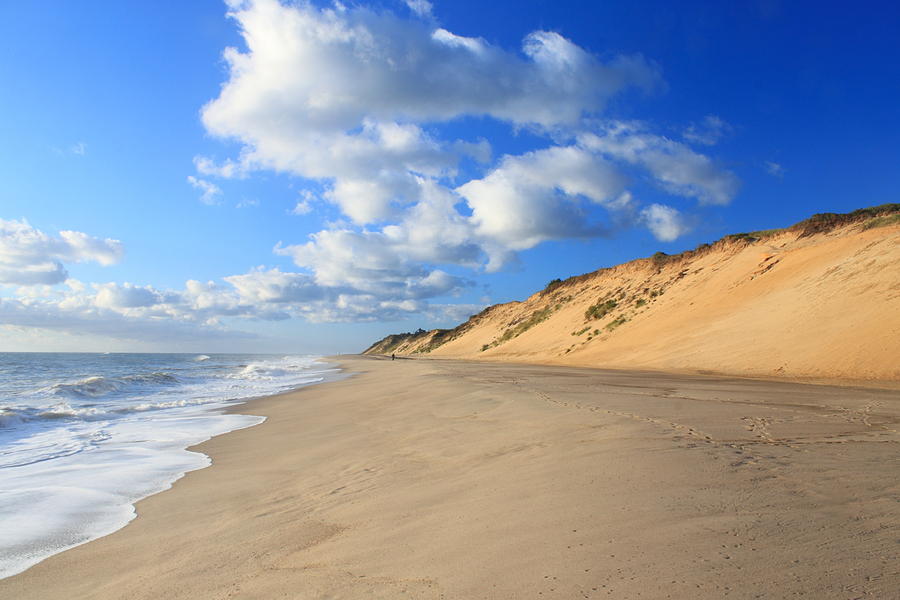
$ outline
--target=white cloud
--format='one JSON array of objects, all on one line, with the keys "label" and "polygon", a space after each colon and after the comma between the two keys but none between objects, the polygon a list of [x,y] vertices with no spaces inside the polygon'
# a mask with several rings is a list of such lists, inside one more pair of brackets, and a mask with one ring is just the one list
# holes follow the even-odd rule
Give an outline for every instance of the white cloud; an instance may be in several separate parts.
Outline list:
[{"label": "white cloud", "polygon": [[405,0],[406,4],[411,11],[417,15],[424,18],[431,18],[433,7],[432,3],[427,0]]},{"label": "white cloud", "polygon": [[[488,246],[499,246],[506,250],[522,250],[533,247],[545,240],[595,236],[602,232],[602,228],[586,219],[580,200],[584,198],[596,204],[605,205],[611,204],[623,193],[626,179],[601,157],[574,146],[570,147],[554,147],[513,157],[505,156],[499,167],[482,179],[470,181],[456,189],[473,210],[472,221],[477,236],[486,241]],[[491,268],[502,266],[502,261],[493,256]]]},{"label": "white cloud", "polygon": [[239,178],[246,175],[245,165],[240,161],[236,161],[229,159],[219,164],[208,157],[198,155],[194,157],[193,162],[198,173],[202,175],[226,178]]},{"label": "white cloud", "polygon": [[23,334],[17,335],[18,339],[31,332],[45,330],[67,333],[82,336],[87,335],[146,343],[159,343],[171,348],[171,343],[186,342],[247,339],[255,336],[241,332],[189,321],[180,321],[176,319],[138,318],[112,311],[89,307],[74,301],[45,300],[38,302],[30,302],[0,298],[0,324],[6,327],[24,327]]},{"label": "white cloud", "polygon": [[87,144],[83,142],[78,142],[70,147],[70,151],[74,154],[80,156],[84,156],[86,153]]},{"label": "white cloud", "polygon": [[289,213],[298,216],[308,214],[313,211],[313,204],[317,199],[316,195],[311,190],[303,190],[299,191],[300,199]]},{"label": "white cloud", "polygon": [[218,196],[222,195],[222,190],[216,185],[208,181],[191,176],[187,176],[187,180],[191,186],[201,191],[202,193],[200,199],[204,204],[213,205],[218,202]]},{"label": "white cloud", "polygon": [[127,283],[120,285],[113,283],[95,284],[96,294],[93,301],[95,305],[102,308],[117,309],[124,309],[146,307],[164,303],[168,298],[163,294],[148,286],[137,286]]},{"label": "white cloud", "polygon": [[600,109],[608,98],[629,85],[652,87],[659,79],[656,69],[639,56],[616,57],[605,63],[555,32],[536,31],[523,40],[524,58],[481,41],[448,33],[434,34],[427,24],[357,7],[341,11],[316,8],[310,4],[283,5],[275,0],[258,0],[233,5],[231,15],[240,26],[249,51],[230,48],[224,53],[232,74],[218,98],[203,108],[203,120],[212,133],[242,139],[260,148],[264,154],[293,137],[310,137],[311,133],[347,131],[366,121],[445,121],[464,115],[486,115],[518,123],[554,124],[577,121],[584,112]]},{"label": "white cloud", "polygon": [[[52,246],[59,259],[68,262],[79,262],[94,261],[104,266],[109,266],[120,261],[124,253],[124,248],[119,240],[97,238],[81,232],[62,229],[59,233],[61,243],[54,240]],[[23,220],[22,224],[28,226]]]},{"label": "white cloud", "polygon": [[455,325],[465,321],[470,317],[482,311],[488,305],[484,304],[433,304],[428,307],[425,312],[432,321],[443,321]]},{"label": "white cloud", "polygon": [[246,274],[230,276],[223,278],[235,288],[242,303],[251,304],[305,302],[322,299],[326,293],[315,283],[312,276],[299,273],[285,273],[277,269],[267,270],[258,268]]},{"label": "white cloud", "polygon": [[[639,56],[618,56],[604,62],[556,33],[537,31],[525,37],[521,54],[507,52],[480,39],[460,37],[442,29],[432,30],[427,22],[361,8],[319,9],[310,4],[282,4],[276,0],[231,3],[231,15],[240,27],[248,50],[227,49],[225,55],[231,73],[219,96],[203,107],[202,118],[209,133],[244,143],[239,167],[218,167],[202,157],[196,164],[201,175],[253,169],[272,169],[332,183],[326,196],[358,225],[395,220],[399,209],[415,201],[416,177],[453,176],[461,153],[489,161],[490,145],[484,140],[433,139],[419,124],[447,122],[466,115],[485,116],[520,125],[554,126],[577,123],[586,113],[598,112],[609,98],[627,87],[651,88],[660,80],[656,68]],[[413,7],[424,11],[427,3],[417,2]]]},{"label": "white cloud", "polygon": [[337,292],[372,295],[381,299],[421,299],[455,293],[465,286],[466,282],[441,270],[428,268],[408,259],[404,251],[408,239],[400,236],[393,238],[382,232],[358,232],[347,230],[327,230],[311,235],[311,240],[304,244],[276,248],[276,253],[292,257],[296,265],[312,270],[316,284]]},{"label": "white cloud", "polygon": [[[271,169],[319,181],[325,187],[321,198],[338,206],[351,224],[313,234],[308,242],[279,248],[323,283],[387,295],[406,277],[432,272],[438,263],[497,269],[515,259],[515,253],[547,240],[602,235],[610,230],[593,213],[592,204],[620,213],[636,211],[621,165],[646,169],[665,191],[711,203],[727,204],[737,190],[737,178],[686,146],[652,134],[639,127],[597,119],[609,99],[629,87],[650,90],[662,83],[657,68],[638,54],[601,59],[556,32],[536,31],[524,37],[520,53],[510,52],[479,38],[462,36],[419,19],[406,19],[361,7],[318,8],[309,3],[289,4],[273,0],[232,2],[230,15],[240,27],[247,48],[224,51],[230,74],[219,95],[202,109],[203,123],[211,134],[242,143],[239,159],[217,165],[201,156],[194,160],[199,173],[226,177],[256,169]],[[518,156],[505,156],[484,176],[456,182],[458,161],[465,155],[487,165],[492,157],[490,141],[440,138],[434,126],[467,116],[489,118],[551,138],[555,145]],[[708,137],[728,127],[720,118],[711,115],[702,122]],[[313,210],[313,197],[303,197],[291,212],[305,215]],[[431,13],[428,2],[407,3],[417,16]]]},{"label": "white cloud", "polygon": [[431,305],[427,299],[452,291],[465,283],[441,270],[425,271],[407,266],[370,263],[363,268],[382,270],[378,283],[363,277],[360,290],[341,283],[334,286],[320,283],[314,275],[259,268],[244,274],[224,277],[225,284],[188,280],[182,290],[165,290],[131,284],[101,283],[86,285],[74,280],[67,280],[68,288],[41,286],[22,288],[16,298],[0,298],[0,325],[54,330],[143,341],[167,341],[167,331],[173,340],[212,339],[244,336],[223,326],[226,319],[279,321],[291,318],[300,318],[315,322],[343,322],[405,319],[415,314],[438,316],[453,313],[452,305]]},{"label": "white cloud", "polygon": [[642,210],[640,214],[643,221],[658,240],[666,242],[672,241],[691,230],[681,215],[675,208],[669,206],[657,204],[652,204]]},{"label": "white cloud", "polygon": [[720,168],[708,157],[692,150],[683,144],[648,132],[638,123],[611,122],[602,132],[581,134],[578,139],[583,146],[611,157],[646,168],[663,188],[670,193],[682,196],[695,198],[703,204],[729,204],[740,187],[739,179],[730,171]]},{"label": "white cloud", "polygon": [[122,244],[117,240],[96,238],[81,232],[66,230],[60,231],[57,238],[34,228],[26,221],[6,220],[0,219],[0,283],[23,285],[45,284],[50,285],[66,281],[68,274],[63,263],[97,262],[106,267],[121,260],[124,251]]},{"label": "white cloud", "polygon": [[685,140],[691,142],[709,146],[717,144],[725,135],[731,131],[731,126],[721,118],[715,115],[707,115],[699,124],[691,123],[684,131],[682,135]]}]

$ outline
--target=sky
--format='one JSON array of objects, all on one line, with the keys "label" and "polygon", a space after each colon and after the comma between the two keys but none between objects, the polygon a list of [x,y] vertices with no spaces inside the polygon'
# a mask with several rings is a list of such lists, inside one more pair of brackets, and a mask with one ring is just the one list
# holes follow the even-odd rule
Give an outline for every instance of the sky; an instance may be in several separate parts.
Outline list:
[{"label": "sky", "polygon": [[125,2],[48,0],[3,3],[0,50],[0,351],[357,352],[388,333],[453,326],[490,304],[524,299],[551,281],[661,252],[676,253],[732,233],[786,226],[818,212],[842,212],[897,200],[900,78],[900,8],[889,2],[717,2],[526,0],[503,2],[384,0],[378,2],[196,1]]}]

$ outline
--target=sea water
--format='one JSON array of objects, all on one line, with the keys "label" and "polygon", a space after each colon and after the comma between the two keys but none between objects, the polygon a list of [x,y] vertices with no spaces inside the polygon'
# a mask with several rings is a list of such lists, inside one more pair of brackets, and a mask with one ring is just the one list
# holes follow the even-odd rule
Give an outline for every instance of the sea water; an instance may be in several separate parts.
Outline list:
[{"label": "sea water", "polygon": [[251,355],[24,353],[0,353],[0,579],[18,573],[51,555],[116,531],[135,517],[134,502],[165,489],[186,473],[210,465],[210,457],[185,449],[222,433],[262,423],[262,417],[224,413],[226,408],[247,399],[281,392],[337,377],[338,370],[313,356]]}]

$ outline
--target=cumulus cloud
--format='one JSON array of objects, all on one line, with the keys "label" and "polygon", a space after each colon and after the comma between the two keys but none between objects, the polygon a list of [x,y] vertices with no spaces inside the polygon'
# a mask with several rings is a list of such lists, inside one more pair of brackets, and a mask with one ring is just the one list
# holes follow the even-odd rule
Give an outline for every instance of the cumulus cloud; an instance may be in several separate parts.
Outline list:
[{"label": "cumulus cloud", "polygon": [[152,306],[156,304],[160,304],[164,301],[162,295],[148,286],[144,287],[137,286],[127,283],[120,285],[110,283],[96,285],[97,293],[94,300],[95,306],[114,309],[122,309]]},{"label": "cumulus cloud", "polygon": [[322,289],[316,285],[313,278],[309,275],[298,273],[286,273],[277,269],[267,270],[259,268],[246,274],[230,276],[223,279],[235,287],[241,301],[248,304],[305,302],[321,299],[324,295]]},{"label": "cumulus cloud", "polygon": [[657,239],[666,242],[673,241],[690,230],[688,225],[676,208],[658,204],[652,204],[641,210],[640,217]]},{"label": "cumulus cloud", "polygon": [[[203,107],[202,120],[210,134],[242,141],[241,167],[217,167],[204,158],[196,161],[199,173],[227,175],[240,169],[272,169],[332,183],[326,196],[358,225],[397,219],[397,208],[415,202],[416,176],[454,176],[461,154],[487,161],[490,147],[484,140],[435,140],[419,124],[448,122],[463,116],[485,116],[517,125],[557,126],[577,123],[586,112],[600,111],[610,97],[629,87],[651,88],[659,82],[658,70],[641,56],[616,56],[604,62],[555,32],[537,31],[525,37],[520,53],[509,52],[480,39],[459,36],[416,19],[411,20],[364,8],[320,9],[306,3],[286,5],[274,0],[231,3],[231,16],[239,25],[248,49],[228,48],[224,55],[231,73],[219,96]],[[412,8],[422,14],[428,3],[412,2]]]},{"label": "cumulus cloud", "polygon": [[63,263],[96,262],[105,266],[119,262],[124,252],[123,246],[118,240],[97,238],[81,232],[66,230],[60,231],[58,236],[49,235],[31,226],[27,221],[7,220],[0,219],[0,283],[21,285],[56,284],[65,281],[69,275]]},{"label": "cumulus cloud", "polygon": [[[525,250],[546,240],[596,236],[604,230],[601,226],[588,220],[580,202],[581,197],[600,205],[610,205],[623,193],[626,179],[603,158],[577,147],[553,147],[519,156],[505,156],[499,166],[482,179],[470,181],[456,189],[472,209],[471,219],[476,237],[484,240],[486,248],[499,247],[508,250]],[[489,266],[494,269],[503,265],[494,255]]]},{"label": "cumulus cloud", "polygon": [[409,239],[401,235],[392,237],[382,232],[357,232],[349,230],[326,230],[312,235],[310,241],[304,244],[276,248],[276,253],[291,257],[298,266],[307,268],[314,272],[314,280],[319,285],[332,290],[360,294],[366,294],[389,299],[419,299],[455,293],[466,286],[466,281],[438,269],[430,269],[406,257],[403,249]]},{"label": "cumulus cloud", "polygon": [[[524,38],[521,55],[508,52],[479,39],[461,37],[442,29],[432,30],[428,24],[362,8],[341,10],[319,9],[310,4],[283,5],[276,0],[232,3],[231,15],[240,27],[248,48],[245,53],[231,47],[224,53],[232,74],[218,98],[203,108],[203,120],[212,133],[254,142],[262,154],[277,153],[280,145],[296,137],[308,138],[316,133],[351,130],[367,118],[379,121],[445,121],[464,115],[486,115],[518,123],[554,124],[577,121],[585,110],[598,110],[613,95],[629,85],[652,87],[660,80],[656,69],[640,56],[618,56],[605,63],[557,33],[537,30]],[[278,110],[281,119],[272,120],[272,110]]]}]

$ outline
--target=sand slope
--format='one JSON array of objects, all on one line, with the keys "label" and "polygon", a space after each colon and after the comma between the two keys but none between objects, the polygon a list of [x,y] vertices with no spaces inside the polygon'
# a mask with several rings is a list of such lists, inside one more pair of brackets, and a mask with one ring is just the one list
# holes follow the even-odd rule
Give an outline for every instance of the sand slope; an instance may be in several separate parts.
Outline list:
[{"label": "sand slope", "polygon": [[[789,229],[750,236],[730,236],[708,247],[671,257],[660,255],[587,274],[551,286],[524,301],[493,306],[454,330],[407,336],[389,336],[366,351],[372,354],[396,353],[472,359],[565,364],[599,367],[641,368],[830,380],[900,381],[900,224],[873,227],[870,217],[840,220],[827,227],[796,226]],[[592,306],[607,307],[609,311],[598,310],[587,316]]]}]

